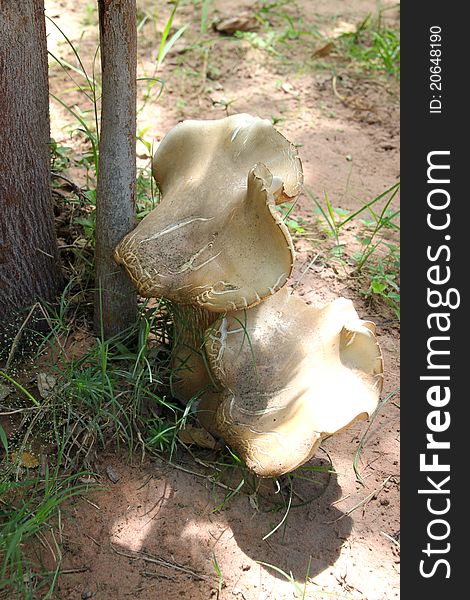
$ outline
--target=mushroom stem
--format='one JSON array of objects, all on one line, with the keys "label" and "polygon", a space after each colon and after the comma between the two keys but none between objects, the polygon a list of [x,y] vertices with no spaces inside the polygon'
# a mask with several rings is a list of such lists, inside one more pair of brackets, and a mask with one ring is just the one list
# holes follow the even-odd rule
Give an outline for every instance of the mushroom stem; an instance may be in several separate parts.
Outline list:
[{"label": "mushroom stem", "polygon": [[204,348],[205,342],[213,333],[213,329],[217,326],[221,318],[220,314],[211,312],[199,306],[173,304],[174,340],[171,359],[172,374],[171,387],[173,396],[185,404],[192,403],[197,413],[199,422],[207,431],[215,437],[220,437],[215,423],[215,417],[220,399],[221,388],[210,368]]},{"label": "mushroom stem", "polygon": [[208,366],[204,348],[204,343],[206,331],[210,332],[213,325],[221,316],[201,307],[189,305],[179,305],[174,302],[172,310],[174,325],[174,339],[171,362],[172,372],[172,379],[171,383],[172,393],[176,398],[185,404],[200,397],[205,391],[217,391],[217,386]]}]

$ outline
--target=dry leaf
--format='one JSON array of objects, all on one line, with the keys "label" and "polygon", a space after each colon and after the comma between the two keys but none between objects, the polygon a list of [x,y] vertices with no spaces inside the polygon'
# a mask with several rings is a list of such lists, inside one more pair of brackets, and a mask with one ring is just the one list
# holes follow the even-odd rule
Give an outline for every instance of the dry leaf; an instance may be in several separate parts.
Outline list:
[{"label": "dry leaf", "polygon": [[[26,468],[37,468],[40,463],[38,458],[34,455],[29,452],[23,451],[19,457],[19,461],[20,465]],[[18,456],[16,452],[11,452],[11,458],[12,462],[16,462]]]},{"label": "dry leaf", "polygon": [[259,506],[257,494],[254,493],[249,495],[249,501],[250,505],[254,510],[259,511]]},{"label": "dry leaf", "polygon": [[216,449],[218,446],[217,442],[213,436],[208,432],[205,429],[192,426],[193,425],[188,425],[183,429],[178,432],[178,436],[181,441],[186,444],[195,444],[200,447],[205,448],[212,449]]},{"label": "dry leaf", "polygon": [[78,237],[74,242],[74,246],[78,248],[85,248],[88,244],[88,240],[85,238]]},{"label": "dry leaf", "polygon": [[299,94],[299,92],[295,90],[295,89],[292,84],[291,84],[288,82],[284,82],[281,86],[281,88],[284,92],[294,96],[298,96]]},{"label": "dry leaf", "polygon": [[232,35],[237,31],[247,32],[248,31],[254,31],[259,28],[259,23],[257,19],[248,15],[242,15],[238,16],[230,16],[224,17],[217,21],[214,21],[213,25],[213,29],[218,32],[227,35]]},{"label": "dry leaf", "polygon": [[314,51],[312,56],[315,58],[318,58],[326,56],[330,53],[334,46],[333,42],[330,41],[320,47],[319,47]]},{"label": "dry leaf", "polygon": [[78,481],[85,484],[93,484],[97,483],[97,479],[95,477],[91,476],[83,476],[78,478]]}]

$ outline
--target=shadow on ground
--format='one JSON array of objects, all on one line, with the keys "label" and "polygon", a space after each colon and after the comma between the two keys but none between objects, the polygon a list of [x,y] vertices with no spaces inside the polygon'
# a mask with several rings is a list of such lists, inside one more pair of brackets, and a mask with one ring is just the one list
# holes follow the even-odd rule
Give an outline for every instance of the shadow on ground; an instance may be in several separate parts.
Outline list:
[{"label": "shadow on ground", "polygon": [[[262,597],[292,598],[293,585],[279,572],[259,562],[271,565],[293,576],[301,585],[307,576],[314,577],[335,563],[351,529],[351,519],[332,505],[342,494],[335,474],[318,473],[317,485],[300,480],[295,484],[288,516],[276,531],[263,540],[285,516],[285,502],[280,501],[276,511],[264,512],[256,509],[256,501],[268,508],[274,506],[272,492],[268,503],[260,494],[256,496],[239,493],[220,512],[213,512],[223,501],[225,492],[204,478],[155,462],[147,463],[142,467],[128,467],[114,456],[102,457],[99,467],[104,482],[106,469],[109,465],[121,477],[116,484],[107,484],[105,489],[92,494],[90,503],[78,498],[66,507],[62,516],[66,550],[64,570],[84,569],[80,572],[71,572],[61,577],[57,598],[70,598],[91,592],[95,598],[177,598],[206,599],[217,593],[220,598],[239,596],[248,599]],[[291,486],[287,485],[275,495],[289,500]],[[217,568],[224,585],[218,594]],[[198,470],[198,465],[184,463],[183,469]]]}]

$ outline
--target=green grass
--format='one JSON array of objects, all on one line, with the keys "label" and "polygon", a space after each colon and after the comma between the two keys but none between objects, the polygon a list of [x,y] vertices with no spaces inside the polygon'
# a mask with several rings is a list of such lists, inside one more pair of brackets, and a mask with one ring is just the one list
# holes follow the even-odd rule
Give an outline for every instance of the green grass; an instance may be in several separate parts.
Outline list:
[{"label": "green grass", "polygon": [[217,561],[215,554],[214,553],[212,559],[212,563],[214,570],[214,571],[217,577],[217,581],[218,585],[217,590],[217,599],[220,596],[224,582],[220,567]]},{"label": "green grass", "polygon": [[209,24],[209,10],[212,0],[202,0],[201,5],[200,31],[201,34],[203,35],[207,32]]},{"label": "green grass", "polygon": [[[28,473],[19,480],[14,477],[14,471],[22,467],[12,464],[9,469],[4,469],[0,481],[0,594],[7,592],[8,598],[31,599],[39,597],[50,598],[56,586],[62,559],[60,545],[55,536],[58,525],[57,521],[61,505],[70,498],[88,491],[89,486],[79,483],[78,478],[82,473],[63,475],[60,470],[61,456],[61,447],[59,446],[56,464],[52,467],[45,465],[43,474],[39,473],[35,475]],[[46,572],[40,563],[32,559],[31,544],[42,538],[44,534],[48,535],[55,549],[53,553],[55,561],[54,570]]]},{"label": "green grass", "polygon": [[365,269],[363,280],[368,283],[368,287],[360,292],[365,298],[374,301],[381,301],[389,305],[395,314],[398,320],[400,320],[400,287],[399,283],[400,271],[400,256],[398,246],[381,241],[383,245],[388,248],[388,254],[368,263]]},{"label": "green grass", "polygon": [[[400,76],[400,33],[398,29],[382,25],[381,13],[375,18],[369,15],[359,23],[354,33],[344,33],[332,43],[334,47],[325,62],[312,57],[314,52],[322,42],[327,43],[332,40],[323,39],[315,23],[307,20],[295,2],[278,1],[259,2],[254,15],[260,25],[256,31],[236,32],[235,37],[249,43],[253,48],[262,51],[286,64],[295,65],[296,70],[302,71],[307,65],[310,70],[328,69],[335,72],[340,64],[344,70],[364,74],[389,75],[399,80]],[[302,61],[295,58],[295,51],[300,44],[310,49],[310,57],[305,61],[305,52]]]},{"label": "green grass", "polygon": [[200,460],[196,458],[197,462],[208,469],[208,479],[217,489],[219,495],[221,487],[223,491],[223,497],[214,508],[212,512],[217,513],[225,510],[238,495],[247,495],[252,509],[257,512],[271,513],[273,517],[272,526],[261,539],[266,540],[278,531],[283,541],[292,509],[297,509],[309,504],[323,494],[327,487],[332,474],[336,474],[330,464],[305,464],[292,473],[279,477],[269,478],[261,480],[255,476],[232,450],[226,448],[217,454],[217,458]]},{"label": "green grass", "polygon": [[71,162],[72,148],[68,146],[58,144],[55,140],[51,138],[51,171],[54,173],[60,173],[64,171],[71,166]]},{"label": "green grass", "polygon": [[[67,52],[73,57],[69,59],[49,53],[55,64],[61,68],[72,83],[71,91],[79,92],[82,98],[82,103],[70,105],[63,98],[51,93],[51,97],[68,113],[72,120],[69,126],[72,136],[81,136],[90,149],[80,157],[79,163],[86,168],[87,195],[91,203],[96,204],[95,191],[98,171],[99,153],[99,127],[101,112],[101,79],[96,73],[96,64],[99,53],[99,47],[96,48],[93,58],[91,73],[86,69],[78,47],[53,19],[47,17],[49,21],[60,33],[63,38]],[[168,53],[174,45],[184,34],[188,25],[181,26],[174,34],[170,33],[179,4],[177,0],[170,15],[163,27],[152,75],[137,78],[137,84],[143,83],[145,88],[142,94],[143,100],[137,108],[138,117],[150,100],[157,102],[163,90],[165,82],[158,74]],[[137,200],[138,216],[143,217],[149,210],[148,205],[154,206],[155,192],[150,172],[150,165],[139,170],[137,184]],[[59,172],[71,164],[67,146],[60,146],[52,139],[53,172],[55,167]],[[139,16],[137,27],[139,34],[148,19],[152,21],[157,30],[157,11]],[[137,129],[137,137],[147,150],[150,160],[152,153],[152,144],[145,139],[145,130],[138,122]],[[96,15],[87,4],[87,25],[98,27],[98,23],[93,20]],[[90,213],[81,224],[88,228],[94,228],[94,216]],[[208,3],[204,2],[206,13]],[[157,94],[153,93],[157,86]],[[150,202],[146,201],[150,194]]]},{"label": "green grass", "polygon": [[305,581],[303,586],[298,582],[296,580],[291,572],[287,573],[285,571],[278,567],[269,563],[258,561],[257,563],[266,567],[273,570],[278,573],[284,578],[291,584],[293,589],[294,597],[301,600],[305,600],[307,597],[307,586],[309,579],[311,564],[311,557],[310,555],[306,574],[305,577]]},{"label": "green grass", "polygon": [[343,34],[339,40],[341,51],[352,59],[355,68],[366,72],[383,73],[400,79],[400,30],[386,27],[382,27],[372,20],[369,16],[359,25],[354,33]]},{"label": "green grass", "polygon": [[308,225],[307,221],[303,218],[299,216],[295,217],[292,214],[295,205],[291,203],[285,203],[277,207],[284,216],[284,222],[289,229],[291,233],[294,238],[299,236],[305,233]]},{"label": "green grass", "polygon": [[234,37],[248,42],[251,46],[287,63],[292,62],[292,50],[300,43],[313,47],[320,37],[316,26],[312,23],[306,21],[295,3],[283,0],[275,2],[263,2],[259,3],[254,13],[259,25],[258,31],[236,32]]},{"label": "green grass", "polygon": [[[364,202],[356,211],[348,211],[334,206],[326,193],[323,202],[317,199],[310,189],[306,188],[307,197],[313,202],[317,216],[317,222],[324,236],[332,240],[332,244],[326,245],[324,239],[319,241],[322,247],[327,247],[333,261],[338,261],[343,266],[352,265],[351,276],[360,282],[360,292],[362,296],[371,301],[385,304],[390,307],[399,321],[400,317],[400,288],[399,284],[400,262],[399,246],[396,238],[400,230],[398,222],[400,211],[392,208],[392,204],[399,191],[400,184],[396,183],[370,201]],[[356,247],[346,241],[346,233],[352,225],[359,232],[353,235],[357,242]]]},{"label": "green grass", "polygon": [[[53,597],[61,567],[60,544],[56,535],[64,502],[89,489],[77,479],[83,469],[90,469],[96,452],[109,445],[126,453],[129,458],[149,454],[161,456],[171,462],[179,452],[189,453],[205,470],[199,474],[224,493],[214,506],[214,512],[222,511],[241,494],[246,494],[252,509],[273,513],[272,523],[264,538],[284,534],[292,511],[308,503],[324,491],[333,472],[331,466],[305,465],[294,473],[272,481],[276,494],[267,493],[237,455],[227,448],[217,454],[183,449],[177,438],[179,429],[194,419],[190,405],[183,407],[172,400],[170,356],[173,332],[171,304],[162,302],[154,307],[142,303],[138,320],[128,331],[110,341],[94,337],[89,331],[93,291],[93,257],[101,91],[99,78],[95,74],[96,52],[91,73],[86,71],[77,47],[61,29],[69,57],[51,57],[67,74],[75,91],[80,91],[83,103],[70,106],[64,98],[54,97],[70,116],[69,130],[84,142],[85,150],[77,160],[70,147],[51,140],[51,167],[54,174],[54,190],[61,198],[60,209],[68,216],[69,248],[62,251],[68,282],[56,305],[39,307],[50,331],[41,338],[38,356],[45,351],[52,358],[47,365],[21,370],[18,363],[0,377],[13,390],[8,399],[9,408],[16,411],[15,431],[10,437],[0,425],[1,474],[0,481],[0,593],[7,590],[8,598]],[[350,214],[333,205],[328,197],[319,203],[308,190],[337,259],[351,260],[365,299],[387,302],[399,316],[399,249],[384,236],[388,232],[398,230],[397,216],[390,208],[398,184]],[[314,46],[319,40],[318,31],[286,0],[258,2],[255,15],[261,25],[259,31],[238,36],[274,57],[287,60],[296,43]],[[368,28],[342,40],[344,52],[362,68],[399,76],[399,32]],[[167,55],[178,40],[190,33],[187,24],[173,28],[178,2],[174,3],[169,20],[160,25],[157,12],[139,14],[138,35],[152,22],[157,36],[154,71],[139,80],[145,88],[138,115],[148,101],[157,101],[164,88],[163,69]],[[137,181],[137,217],[142,218],[160,202],[151,172],[150,161],[154,148],[146,139],[146,129],[139,125],[137,135],[150,160],[139,171]],[[197,37],[191,47],[217,77],[218,60],[209,53],[213,46],[210,29],[212,3],[208,0],[191,0],[200,15]],[[35,563],[27,549],[44,535],[50,535],[57,559],[52,572]],[[47,454],[40,471],[21,464],[21,452],[34,452],[52,445],[59,450],[56,459]],[[292,205],[280,208],[293,237],[307,236],[312,225],[294,214]],[[42,397],[30,375],[45,372],[53,379],[53,394]],[[357,224],[359,250],[351,251],[343,242],[343,233],[351,223]],[[289,580],[297,597],[305,598],[308,573],[304,587],[277,567],[263,563]],[[85,173],[84,187],[70,185],[65,176],[71,166]],[[77,331],[85,332],[85,344],[78,356],[73,357],[70,342]],[[84,25],[96,28],[96,9],[88,2]],[[224,579],[214,554],[213,563],[220,595]],[[228,115],[237,99],[218,100],[220,108]],[[193,69],[190,77],[201,77],[201,71]],[[237,40],[227,40],[222,43],[237,44]],[[275,124],[282,117],[271,117]]]},{"label": "green grass", "polygon": [[[170,455],[175,449],[178,430],[188,417],[187,412],[169,400],[163,391],[169,380],[169,342],[172,324],[163,304],[150,309],[143,305],[139,319],[131,329],[110,341],[90,337],[80,358],[70,358],[67,337],[71,334],[77,309],[67,295],[73,289],[70,285],[65,291],[56,313],[44,310],[52,329],[44,338],[38,353],[49,352],[54,358],[47,367],[31,365],[28,371],[13,362],[9,374],[0,371],[1,380],[9,384],[8,409],[16,414],[13,433],[7,438],[5,431],[1,428],[0,441],[5,451],[0,466],[0,558],[2,562],[1,579],[5,588],[20,598],[33,598],[39,584],[52,593],[60,570],[60,559],[54,573],[46,576],[39,565],[33,565],[25,547],[26,541],[38,537],[43,530],[53,531],[52,522],[57,518],[62,503],[86,488],[76,482],[79,472],[91,468],[96,452],[109,445],[126,452],[130,458],[137,455],[165,453]],[[20,457],[26,452],[30,456],[42,456],[44,461],[40,474],[27,467]],[[50,389],[45,391],[31,383],[31,373],[47,373]]]},{"label": "green grass", "polygon": [[[374,19],[369,15],[358,25],[355,32],[342,34],[333,44],[331,54],[325,59],[313,58],[313,53],[322,43],[322,38],[315,24],[307,21],[295,3],[279,1],[262,3],[255,14],[260,24],[259,30],[252,32],[237,32],[236,37],[249,43],[253,48],[263,51],[286,64],[294,65],[298,71],[303,71],[306,67],[310,70],[331,70],[335,72],[339,67],[352,73],[363,74],[387,75],[399,80],[400,76],[400,31],[396,28],[381,25],[381,17]],[[299,61],[294,55],[299,43],[304,47],[310,48],[310,59]],[[331,40],[323,39],[325,45]]]},{"label": "green grass", "polygon": [[174,7],[164,27],[157,56],[156,63],[157,70],[160,68],[167,54],[173,46],[184,33],[189,25],[182,25],[171,37],[169,36],[175,15],[179,4],[179,0],[174,3]]},{"label": "green grass", "polygon": [[[50,524],[58,516],[61,504],[82,489],[69,474],[91,466],[96,452],[110,444],[127,452],[128,456],[162,453],[171,457],[177,451],[177,432],[189,418],[190,405],[185,409],[169,400],[171,373],[169,365],[173,326],[170,306],[163,302],[152,308],[142,304],[138,319],[131,329],[114,339],[106,341],[88,334],[86,345],[78,357],[72,359],[69,341],[76,330],[89,332],[92,301],[95,189],[80,189],[62,175],[73,162],[68,148],[51,141],[51,165],[54,175],[54,193],[59,194],[62,212],[69,220],[70,249],[63,256],[69,264],[63,265],[69,280],[55,305],[37,307],[41,319],[47,322],[49,330],[39,341],[37,359],[45,352],[54,358],[42,367],[29,366],[26,371],[20,366],[24,358],[15,346],[9,354],[13,360],[17,352],[19,361],[8,360],[9,373],[0,372],[0,378],[13,392],[9,393],[7,407],[17,415],[13,433],[8,436],[0,426],[1,471],[0,556],[2,562],[2,588],[19,598],[33,598],[39,587],[47,595],[53,592],[60,569],[60,559],[54,572],[47,573],[24,552],[25,542],[39,536],[44,529],[52,531]],[[138,217],[143,217],[159,200],[149,166],[139,172],[136,189]],[[50,457],[45,460],[45,476],[32,477],[17,458],[25,452],[36,456],[52,444],[61,448],[57,461],[50,463]],[[45,368],[53,383],[53,394],[41,398],[30,374],[41,374]]]}]

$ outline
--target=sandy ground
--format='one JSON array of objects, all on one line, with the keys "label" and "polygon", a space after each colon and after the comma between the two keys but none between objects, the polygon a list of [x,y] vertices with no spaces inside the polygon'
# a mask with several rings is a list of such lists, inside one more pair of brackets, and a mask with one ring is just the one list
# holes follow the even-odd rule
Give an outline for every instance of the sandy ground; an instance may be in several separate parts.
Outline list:
[{"label": "sandy ground", "polygon": [[[399,393],[384,407],[371,426],[358,463],[365,485],[358,483],[352,466],[355,450],[368,425],[361,423],[326,441],[312,464],[332,464],[333,475],[317,474],[314,484],[300,481],[286,521],[274,534],[262,540],[282,519],[285,512],[278,500],[286,491],[268,490],[266,502],[261,506],[254,496],[241,491],[219,511],[225,490],[209,480],[207,470],[182,451],[174,459],[179,469],[151,459],[129,465],[125,456],[102,454],[96,466],[103,489],[67,505],[62,514],[65,568],[73,571],[61,577],[56,598],[136,599],[211,598],[250,600],[294,598],[295,588],[281,573],[261,563],[267,563],[293,576],[309,598],[388,599],[399,597]],[[291,141],[299,145],[307,185],[319,200],[327,193],[334,206],[354,210],[395,183],[399,177],[399,115],[397,83],[369,77],[352,77],[346,67],[309,68],[302,41],[293,42],[284,61],[249,46],[211,33],[213,44],[207,60],[203,53],[183,52],[197,33],[199,15],[190,1],[179,7],[174,28],[189,22],[192,26],[170,52],[159,75],[167,81],[160,99],[151,98],[139,115],[139,126],[147,139],[158,142],[171,127],[184,118],[220,118],[225,116],[224,101],[229,113],[247,112],[268,118],[281,118],[276,127]],[[293,214],[313,224],[312,240],[307,236],[296,238],[296,291],[306,302],[318,305],[342,295],[352,299],[361,317],[376,322],[385,363],[384,397],[399,388],[399,326],[391,311],[381,305],[365,303],[354,280],[321,247],[322,236],[311,200],[303,194]],[[287,9],[328,37],[338,27],[359,23],[376,8],[373,0],[327,1],[300,0]],[[46,0],[46,11],[79,47],[86,64],[90,65],[97,41],[92,9],[87,4],[63,0]],[[139,75],[151,75],[159,38],[148,21],[142,31],[139,58]],[[52,105],[52,136],[78,148],[81,142],[69,138],[71,116],[56,103]],[[78,97],[60,69],[54,68],[51,80],[51,90],[69,102]],[[251,9],[251,2],[212,2],[208,16]],[[48,26],[50,50],[72,60],[54,27]],[[164,3],[157,14],[160,31],[172,7]],[[120,475],[115,485],[105,475],[109,465]],[[345,241],[353,243],[354,225],[345,232]],[[396,8],[386,11],[388,19],[397,21]],[[214,562],[218,565],[223,582],[219,588]],[[140,3],[140,10],[153,8],[152,2]],[[200,461],[208,458],[207,453],[195,451]],[[207,76],[209,66],[215,75]]]}]

